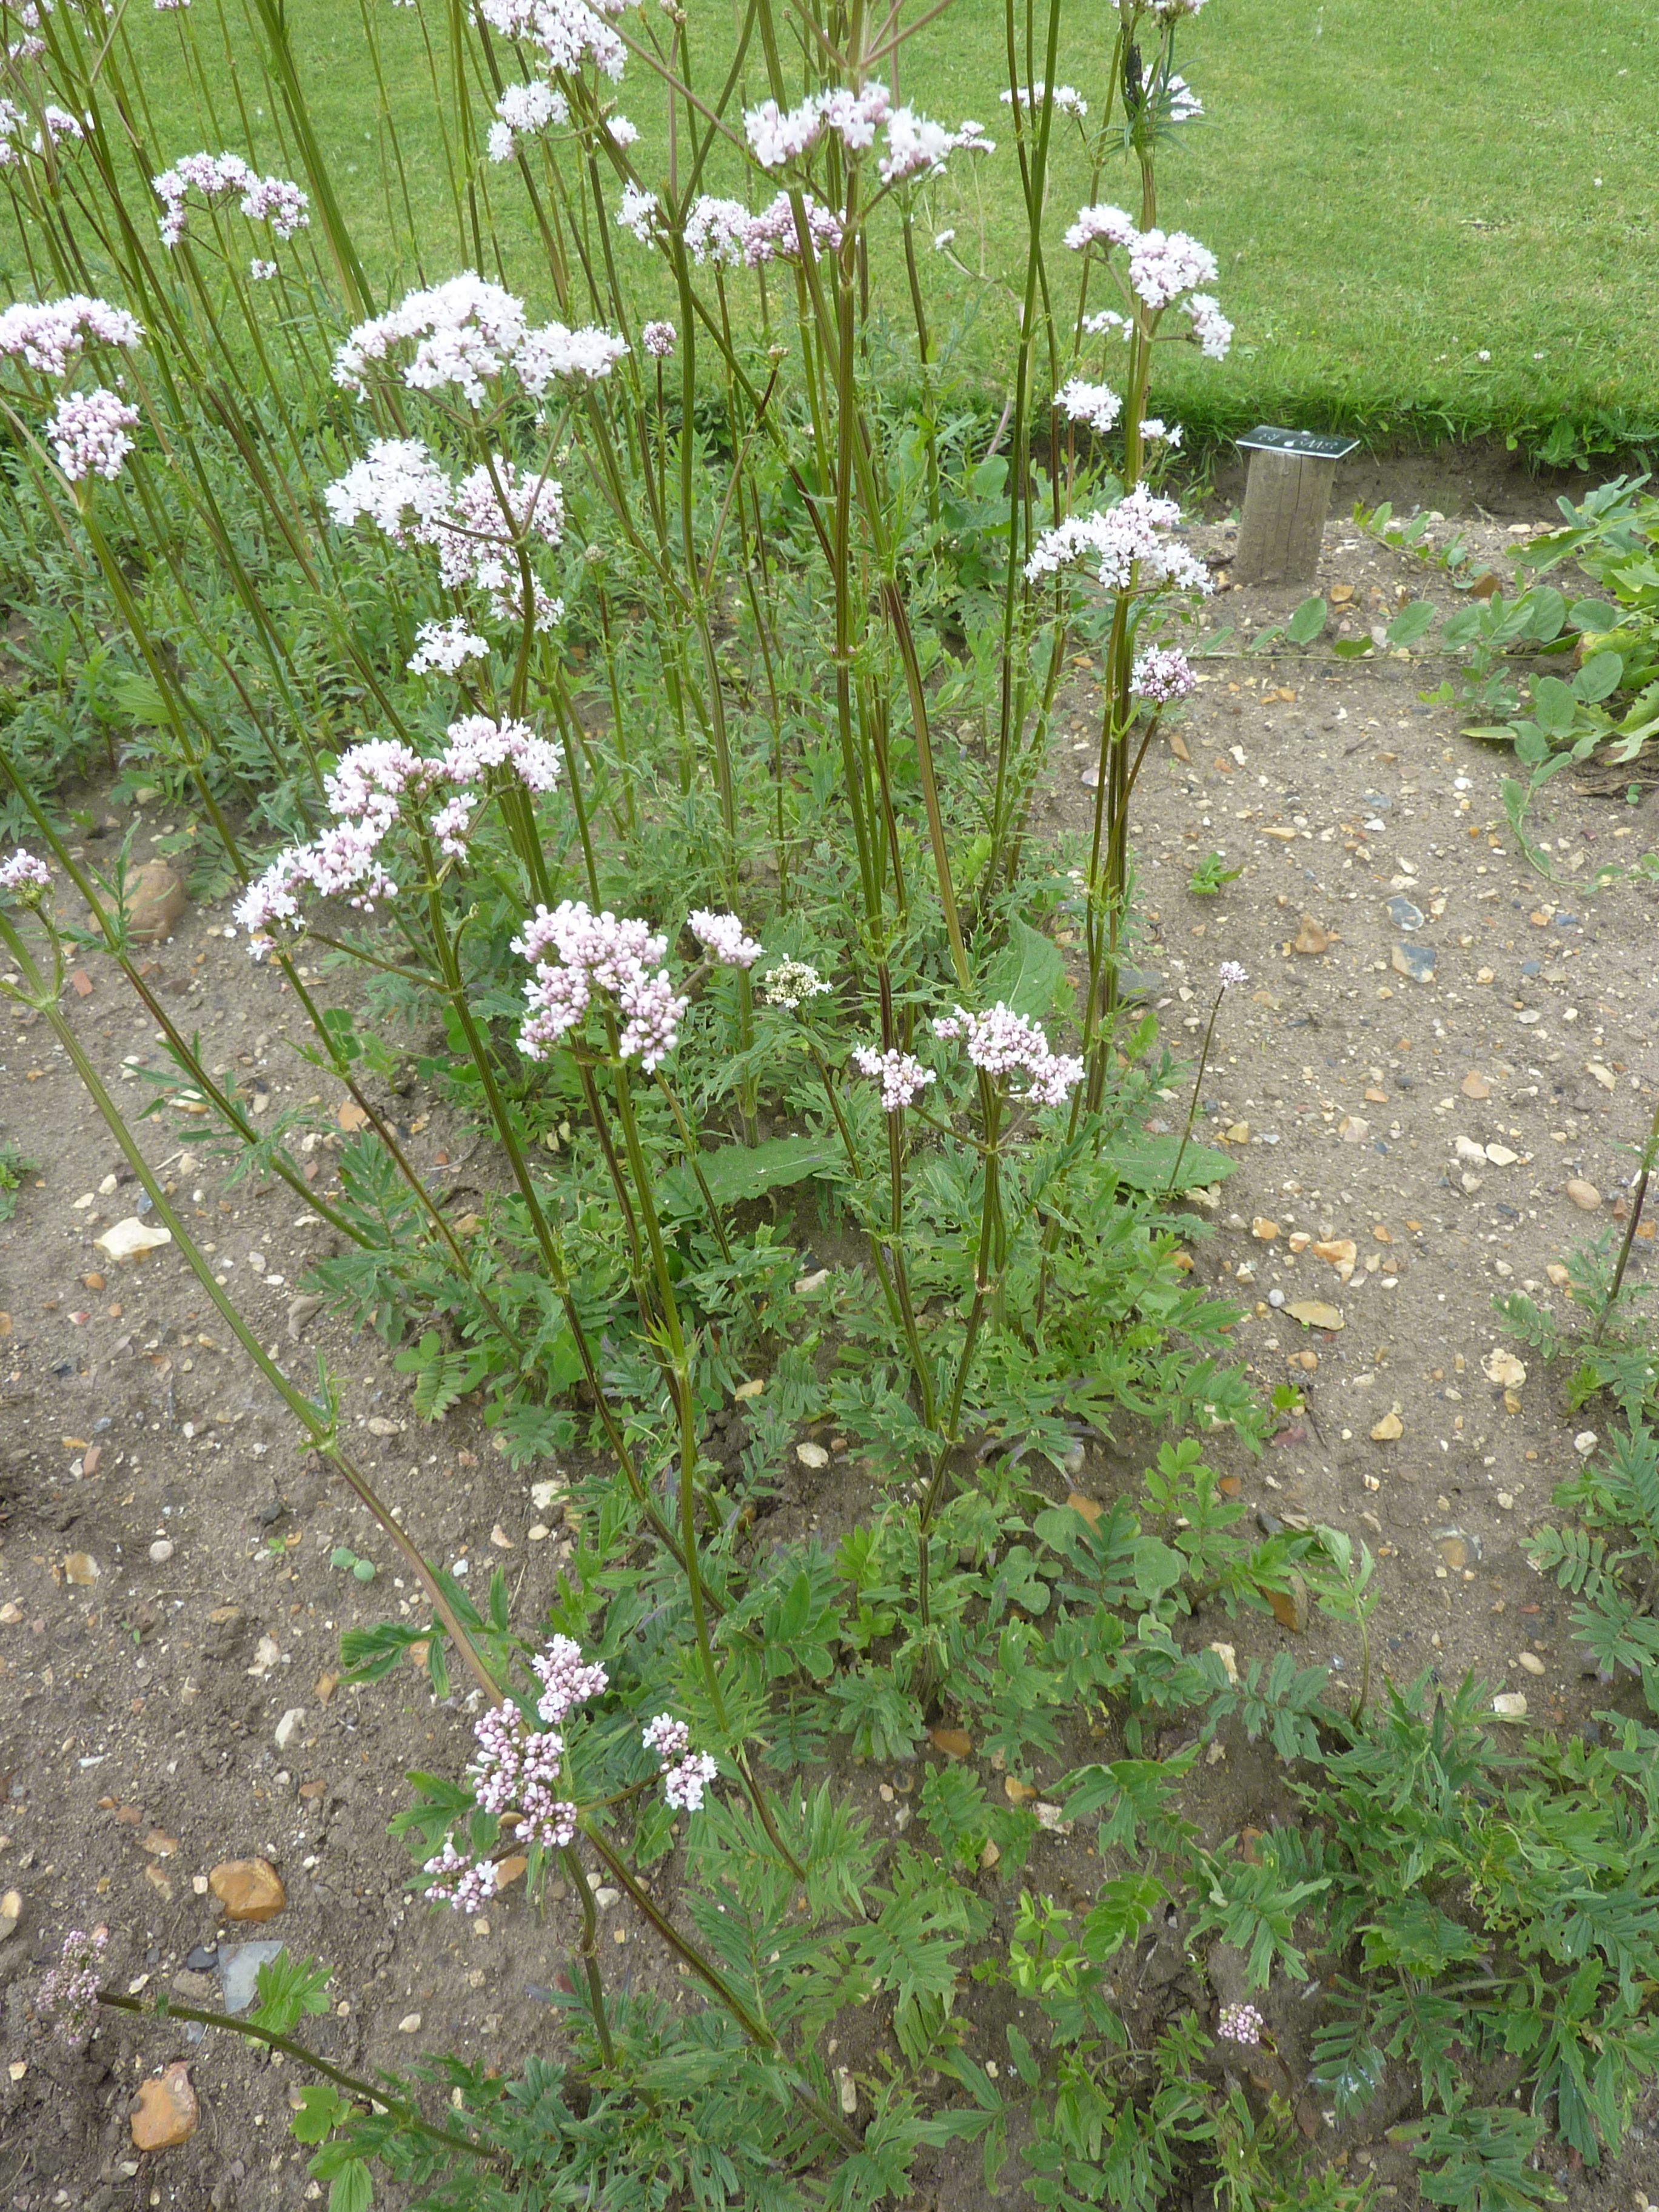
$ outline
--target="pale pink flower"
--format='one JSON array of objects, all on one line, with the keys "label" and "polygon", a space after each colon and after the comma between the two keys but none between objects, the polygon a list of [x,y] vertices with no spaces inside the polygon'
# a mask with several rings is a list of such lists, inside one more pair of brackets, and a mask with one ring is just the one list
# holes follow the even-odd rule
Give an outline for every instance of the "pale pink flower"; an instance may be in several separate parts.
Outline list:
[{"label": "pale pink flower", "polygon": [[671,356],[675,349],[677,340],[675,326],[670,320],[647,321],[641,333],[641,349],[650,357],[660,360]]},{"label": "pale pink flower", "polygon": [[1233,334],[1233,325],[1221,312],[1218,301],[1211,295],[1195,293],[1182,304],[1192,322],[1192,337],[1206,357],[1220,361],[1226,356]]},{"label": "pale pink flower", "polygon": [[970,1061],[981,1072],[1002,1081],[1018,1074],[1026,1077],[1026,1089],[1011,1094],[1042,1106],[1061,1105],[1085,1071],[1081,1060],[1054,1054],[1040,1028],[1000,1002],[984,1015],[973,1014],[958,1006],[952,1016],[934,1020],[934,1033],[944,1041],[962,1040]]},{"label": "pale pink flower", "polygon": [[78,2045],[91,2027],[100,1984],[98,1962],[108,1942],[108,1929],[99,1925],[89,1933],[72,1929],[64,1936],[58,1961],[44,1978],[34,2003],[39,2017],[54,2020],[59,2036],[66,2042]]},{"label": "pale pink flower", "polygon": [[[1018,88],[1018,94],[1006,88],[1000,94],[1000,103],[1023,110],[1040,109],[1048,99],[1048,88],[1042,82]],[[1063,84],[1054,87],[1051,103],[1055,112],[1073,114],[1081,119],[1089,113],[1088,101],[1073,87]]]},{"label": "pale pink flower", "polygon": [[21,848],[0,865],[0,890],[10,891],[32,899],[32,896],[51,888],[51,872],[46,863]]},{"label": "pale pink flower", "polygon": [[1061,388],[1057,396],[1057,404],[1070,420],[1081,422],[1103,436],[1112,429],[1121,412],[1122,398],[1107,385],[1091,383],[1074,376]]},{"label": "pale pink flower", "polygon": [[470,660],[484,657],[488,652],[487,641],[470,630],[462,617],[456,617],[445,623],[428,622],[418,626],[416,651],[406,665],[410,672],[425,675],[438,672],[454,675]]},{"label": "pale pink flower", "polygon": [[589,60],[608,79],[619,82],[624,71],[627,48],[600,13],[580,0],[477,0],[477,16],[511,40],[533,45],[539,49],[544,66],[552,74],[576,74]]},{"label": "pale pink flower", "polygon": [[870,1048],[857,1048],[850,1056],[863,1074],[881,1083],[883,1109],[890,1115],[911,1105],[925,1089],[937,1080],[935,1073],[915,1058],[891,1049],[883,1053]]},{"label": "pale pink flower", "polygon": [[1132,668],[1131,686],[1135,694],[1151,703],[1165,705],[1190,696],[1196,687],[1196,678],[1186,654],[1179,649],[1153,647],[1137,657]]},{"label": "pale pink flower", "polygon": [[489,1860],[475,1861],[459,1853],[452,1842],[447,1838],[441,1854],[423,1863],[422,1872],[433,1879],[422,1895],[428,1902],[447,1903],[455,1910],[471,1917],[483,1909],[496,1892],[496,1875],[494,1864]]},{"label": "pale pink flower", "polygon": [[0,354],[21,359],[30,369],[48,376],[61,377],[88,343],[133,349],[143,340],[144,330],[130,313],[100,299],[77,294],[51,302],[17,301],[0,313]]},{"label": "pale pink flower", "polygon": [[1097,560],[1099,581],[1109,590],[1122,591],[1136,582],[1143,588],[1165,581],[1182,589],[1206,594],[1212,588],[1206,568],[1184,548],[1171,544],[1159,533],[1173,529],[1180,519],[1177,503],[1153,494],[1141,483],[1109,510],[1073,519],[1041,534],[1024,571],[1031,581],[1084,557]]},{"label": "pale pink flower", "polygon": [[171,250],[180,243],[185,234],[188,196],[193,190],[211,204],[234,193],[240,194],[240,210],[248,220],[268,222],[276,237],[284,240],[309,224],[308,196],[293,181],[276,177],[261,178],[240,155],[230,152],[215,155],[204,151],[182,157],[169,169],[153,177],[152,185],[165,210],[159,224],[162,243]]},{"label": "pale pink flower", "polygon": [[761,956],[763,948],[759,942],[746,936],[738,916],[701,909],[691,912],[686,926],[719,964],[749,969]]},{"label": "pale pink flower", "polygon": [[134,441],[127,434],[139,421],[137,410],[102,387],[88,392],[64,395],[47,428],[63,474],[71,481],[80,481],[94,473],[112,482],[118,476],[126,457],[134,450]]},{"label": "pale pink flower", "polygon": [[608,1686],[608,1673],[602,1662],[583,1662],[579,1644],[562,1634],[555,1634],[531,1663],[544,1688],[538,1710],[544,1722],[556,1728],[575,1706],[603,1694]]},{"label": "pale pink flower", "polygon": [[1077,221],[1065,233],[1065,243],[1071,250],[1079,252],[1096,243],[1129,247],[1139,235],[1138,228],[1126,210],[1105,204],[1080,208]]},{"label": "pale pink flower", "polygon": [[[520,1030],[520,1048],[526,1058],[539,1060],[581,1024],[597,988],[610,998],[624,1021],[617,1048],[623,1059],[638,1058],[645,1073],[653,1073],[678,1042],[678,1025],[690,1002],[674,994],[666,970],[649,971],[666,950],[666,939],[640,920],[619,919],[607,912],[594,915],[583,902],[565,902],[553,913],[541,906],[511,948],[536,963],[534,975],[524,991],[528,1013]],[[560,957],[556,966],[542,957],[551,949]]]}]

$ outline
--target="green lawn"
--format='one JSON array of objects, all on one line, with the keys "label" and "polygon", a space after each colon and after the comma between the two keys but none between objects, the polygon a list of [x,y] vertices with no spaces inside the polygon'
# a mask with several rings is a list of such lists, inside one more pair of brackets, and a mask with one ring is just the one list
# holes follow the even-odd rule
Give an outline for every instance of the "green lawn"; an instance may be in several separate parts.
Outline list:
[{"label": "green lawn", "polygon": [[[1484,0],[1478,5],[1404,0],[1212,0],[1180,57],[1209,112],[1164,163],[1162,213],[1218,252],[1223,305],[1238,328],[1232,357],[1222,367],[1170,348],[1159,395],[1191,423],[1225,430],[1260,416],[1309,426],[1546,431],[1559,416],[1580,425],[1607,414],[1659,425],[1659,286],[1654,282],[1655,180],[1659,175],[1659,17],[1650,0]],[[297,0],[289,10],[324,141],[367,263],[388,277],[397,255],[381,181],[375,92],[357,0]],[[418,13],[366,0],[383,51],[389,100],[431,275],[465,260],[438,144],[435,96]],[[904,95],[946,120],[974,114],[1006,141],[1000,9],[994,0],[962,0],[906,52]],[[218,39],[207,0],[190,16],[132,12],[168,160],[204,143],[202,123],[177,61],[179,27]],[[957,198],[954,184],[939,193],[930,222],[957,228],[957,251],[1000,276],[1018,249],[1006,143]],[[941,328],[958,319],[962,363],[989,393],[1003,377],[1012,318],[1001,287],[970,285],[934,257],[928,270]],[[1103,0],[1074,5],[1061,75],[1097,104],[1103,89]],[[536,292],[533,239],[507,170],[487,173],[520,281]],[[1083,191],[1080,149],[1063,140],[1051,217],[1055,241]],[[651,102],[640,66],[631,64],[621,104],[650,135]],[[705,14],[706,36],[729,37],[729,9]],[[443,13],[424,0],[441,46]],[[1106,192],[1133,198],[1126,176]]]}]

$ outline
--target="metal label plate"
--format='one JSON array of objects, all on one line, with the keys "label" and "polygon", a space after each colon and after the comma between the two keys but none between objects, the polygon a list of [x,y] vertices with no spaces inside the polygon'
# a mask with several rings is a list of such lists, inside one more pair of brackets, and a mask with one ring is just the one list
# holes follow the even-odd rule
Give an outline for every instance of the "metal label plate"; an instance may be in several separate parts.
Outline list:
[{"label": "metal label plate", "polygon": [[1326,435],[1260,425],[1236,441],[1240,449],[1266,451],[1303,457],[1339,460],[1358,448],[1358,439]]}]

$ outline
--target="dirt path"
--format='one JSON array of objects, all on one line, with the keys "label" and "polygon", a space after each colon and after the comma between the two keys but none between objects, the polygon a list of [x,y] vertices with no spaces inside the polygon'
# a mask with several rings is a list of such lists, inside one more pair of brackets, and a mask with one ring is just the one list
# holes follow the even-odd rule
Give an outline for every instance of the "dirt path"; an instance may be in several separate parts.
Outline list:
[{"label": "dirt path", "polygon": [[[1380,1559],[1379,1649],[1404,1678],[1431,1663],[1525,1692],[1545,1726],[1580,1727],[1601,1693],[1582,1681],[1562,1610],[1525,1565],[1519,1542],[1574,1461],[1574,1421],[1540,1372],[1506,1395],[1486,1364],[1508,1342],[1491,1299],[1510,1286],[1557,1300],[1548,1268],[1597,1222],[1566,1195],[1573,1178],[1595,1188],[1604,1224],[1658,1081],[1653,895],[1585,890],[1593,862],[1651,844],[1650,816],[1556,782],[1539,824],[1566,878],[1553,889],[1526,869],[1501,817],[1498,757],[1460,736],[1455,710],[1420,702],[1439,666],[1285,658],[1211,658],[1194,710],[1144,776],[1137,833],[1157,1003],[1174,1048],[1194,1050],[1221,957],[1243,961],[1252,980],[1223,1007],[1200,1130],[1236,1159],[1197,1268],[1252,1309],[1237,1339],[1266,1387],[1293,1379],[1308,1407],[1260,1463],[1236,1458],[1248,1500],[1265,1515],[1334,1522],[1370,1542]],[[434,1707],[413,1673],[358,1691],[336,1686],[339,1630],[414,1606],[382,1545],[314,1469],[173,1253],[117,1269],[92,1240],[134,1211],[135,1187],[41,1023],[0,1036],[1,1132],[44,1163],[0,1239],[0,1885],[21,1893],[20,1924],[0,1946],[7,2076],[0,2077],[0,2200],[12,2206],[279,2208],[317,2197],[285,2126],[295,2071],[220,2040],[112,2028],[79,2057],[32,2027],[29,1996],[64,1927],[109,1921],[122,1975],[212,2003],[239,1942],[279,1938],[337,1970],[337,2009],[314,2030],[323,2052],[364,2069],[452,2047],[509,2066],[555,2039],[540,1981],[569,1942],[557,1889],[534,1941],[516,1893],[469,1925],[407,1902],[402,1850],[384,1835],[408,1765],[457,1771],[471,1747],[463,1703]],[[144,1140],[269,1344],[300,1372],[326,1350],[365,1459],[423,1540],[479,1577],[506,1565],[520,1620],[535,1619],[560,1561],[558,1520],[491,1451],[471,1409],[429,1431],[409,1419],[386,1347],[295,1306],[296,1285],[329,1237],[287,1189],[226,1188],[150,1121]],[[284,988],[222,936],[225,908],[191,911],[155,959],[184,1021],[271,1111],[325,1089],[285,1046]],[[1321,586],[1352,586],[1352,619],[1370,623],[1401,592],[1449,600],[1432,573],[1334,524]],[[204,2118],[186,2147],[141,2162],[127,2134],[134,2086],[177,2055],[192,2058]],[[131,1054],[161,1065],[150,1023],[97,970],[75,1018],[112,1081]],[[1270,1788],[1272,1760],[1239,1743],[1205,1775],[1200,1817],[1216,1837],[1237,1828]],[[217,1862],[262,1855],[280,1869],[287,1905],[266,1924],[227,1923],[207,1879]],[[465,1179],[468,1161],[413,1091],[392,1104],[423,1172]],[[1280,1646],[1352,1669],[1354,1640],[1317,1622],[1296,1638],[1254,1616],[1236,1626],[1240,1657]],[[1303,594],[1241,591],[1218,595],[1209,626],[1238,625],[1230,652]],[[1061,754],[1050,826],[1081,839],[1090,799]],[[1358,2130],[1350,2154],[1409,2199],[1405,2156]],[[1044,1838],[1044,1884],[1086,1883],[1085,1846]],[[1243,872],[1212,900],[1188,893],[1190,867],[1213,848]],[[848,1781],[878,1822],[899,1820],[891,1787],[872,1771]],[[935,2176],[927,2202],[979,2202],[968,2166]],[[1275,1298],[1335,1306],[1340,1331],[1304,1330]],[[618,1971],[659,1967],[618,1917]],[[377,1564],[367,1585],[328,1562],[341,1544]],[[1621,2176],[1653,2184],[1651,2143],[1638,2136]],[[1098,1455],[1081,1480],[1102,1488],[1132,1471]],[[1351,1274],[1299,1243],[1352,1243]],[[1093,702],[1079,687],[1073,743],[1089,745]],[[1612,2183],[1570,2179],[1574,2203],[1601,2202]],[[1194,543],[1223,559],[1230,533],[1206,525]],[[1500,522],[1473,531],[1494,557],[1509,538]],[[326,1146],[312,1156],[322,1191],[334,1173]]]}]

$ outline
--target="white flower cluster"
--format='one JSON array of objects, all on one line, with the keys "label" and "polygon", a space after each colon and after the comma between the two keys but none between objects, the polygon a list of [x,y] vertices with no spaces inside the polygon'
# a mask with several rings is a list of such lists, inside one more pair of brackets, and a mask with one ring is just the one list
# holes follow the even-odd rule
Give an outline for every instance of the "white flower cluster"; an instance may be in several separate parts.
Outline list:
[{"label": "white flower cluster", "polygon": [[[687,217],[684,234],[686,249],[695,262],[720,267],[762,267],[775,260],[799,258],[799,235],[788,193],[781,191],[765,210],[753,213],[739,201],[704,195],[695,202]],[[833,213],[805,193],[801,201],[813,252],[820,256],[837,251],[842,240],[842,227]]]},{"label": "white flower cluster", "polygon": [[[537,1729],[518,1704],[495,1706],[474,1724],[480,1753],[467,1773],[480,1808],[503,1820],[514,1813],[514,1841],[549,1850],[567,1848],[575,1838],[578,1806],[556,1794],[561,1787],[566,1748],[561,1729],[575,1706],[603,1693],[609,1683],[603,1663],[583,1663],[579,1645],[568,1637],[555,1635],[531,1664],[544,1686],[536,1712],[544,1727]],[[497,1888],[494,1863],[460,1853],[448,1839],[440,1854],[422,1867],[432,1881],[424,1896],[469,1915],[478,1911]]]},{"label": "white flower cluster", "polygon": [[[1014,91],[1006,88],[999,94],[1001,103],[1024,111],[1040,108],[1048,98],[1048,88],[1045,83],[1018,87],[1017,100]],[[1074,114],[1081,120],[1089,113],[1088,101],[1071,85],[1058,85],[1054,89],[1051,104],[1056,112]]]},{"label": "white flower cluster", "polygon": [[1166,445],[1171,451],[1179,449],[1183,441],[1183,428],[1180,424],[1167,425],[1161,417],[1150,416],[1143,418],[1140,428],[1143,442],[1151,445]]},{"label": "white flower cluster", "polygon": [[368,369],[386,362],[395,349],[412,341],[414,354],[402,369],[402,381],[411,389],[438,392],[454,386],[475,410],[485,403],[488,385],[512,371],[528,396],[539,398],[556,379],[568,377],[592,383],[602,379],[628,350],[625,342],[594,326],[569,329],[557,322],[537,328],[529,325],[523,301],[470,270],[441,284],[410,292],[394,310],[356,326],[334,356],[335,381],[363,398]]},{"label": "white flower cluster", "polygon": [[456,617],[445,623],[427,622],[417,629],[417,650],[406,665],[410,672],[424,676],[436,672],[456,674],[469,660],[483,658],[488,653],[487,641],[469,630],[463,617]]},{"label": "white flower cluster", "polygon": [[[1193,322],[1193,337],[1208,358],[1224,358],[1233,331],[1214,297],[1195,289],[1215,281],[1218,268],[1213,253],[1187,234],[1153,228],[1142,233],[1125,210],[1108,204],[1080,208],[1077,220],[1064,234],[1066,246],[1082,253],[1097,246],[1123,248],[1127,253],[1127,290],[1153,319],[1179,301]],[[1119,315],[1109,311],[1085,319],[1085,328],[1097,335],[1113,327],[1128,328]]]},{"label": "white flower cluster", "polygon": [[1094,384],[1073,376],[1057,394],[1057,403],[1070,420],[1082,422],[1100,435],[1109,432],[1120,416],[1122,404],[1121,397],[1105,384]]},{"label": "white flower cluster", "polygon": [[750,969],[763,951],[759,942],[745,935],[740,921],[736,915],[714,913],[706,908],[691,911],[687,924],[690,933],[720,965]]},{"label": "white flower cluster", "polygon": [[1135,658],[1132,669],[1131,687],[1135,695],[1150,702],[1160,706],[1189,696],[1196,686],[1196,678],[1185,653],[1178,648],[1152,647]]},{"label": "white flower cluster", "polygon": [[[526,1058],[539,1061],[584,1022],[597,992],[624,1018],[618,1048],[623,1059],[638,1058],[645,1073],[652,1073],[678,1042],[678,1024],[690,1001],[674,995],[666,970],[657,966],[665,954],[667,940],[642,921],[592,912],[585,903],[566,901],[552,912],[540,905],[511,949],[534,964],[535,974],[524,990],[528,1012],[520,1030],[520,1048]],[[557,954],[557,965],[544,957],[550,950]]]},{"label": "white flower cluster", "polygon": [[604,15],[581,0],[478,0],[478,19],[512,40],[536,46],[549,72],[574,75],[590,59],[601,74],[614,82],[623,77],[627,48],[603,15],[622,12],[620,6],[604,4]]},{"label": "white flower cluster", "polygon": [[647,321],[643,326],[641,334],[641,349],[648,357],[659,361],[672,356],[675,349],[678,332],[671,320]]},{"label": "white flower cluster", "polygon": [[1176,526],[1181,512],[1176,501],[1153,495],[1142,483],[1110,509],[1074,518],[1042,533],[1024,568],[1027,579],[1033,581],[1081,558],[1097,559],[1099,580],[1108,590],[1119,591],[1169,582],[1180,588],[1207,594],[1212,587],[1206,568],[1185,548],[1171,544],[1160,533]]},{"label": "white flower cluster", "polygon": [[762,996],[770,1004],[794,1012],[812,997],[830,994],[831,987],[811,963],[788,958],[762,977]]},{"label": "white flower cluster", "polygon": [[[82,141],[85,134],[81,120],[52,102],[39,109],[40,126],[32,128],[32,113],[9,99],[0,98],[0,168],[22,166],[31,155],[39,157],[50,148],[55,151],[60,145]],[[29,41],[39,51],[44,50],[39,42]]]},{"label": "white flower cluster", "polygon": [[939,173],[953,151],[994,152],[980,124],[967,120],[954,132],[904,106],[893,107],[888,87],[873,82],[857,93],[841,88],[814,95],[786,112],[771,99],[744,112],[744,126],[751,152],[763,168],[775,169],[804,156],[827,131],[839,137],[848,153],[859,154],[872,147],[878,129],[885,130],[887,149],[878,167],[883,183],[893,184],[922,173]]},{"label": "white flower cluster", "polygon": [[534,794],[551,792],[561,773],[558,752],[525,723],[474,715],[450,725],[443,754],[424,757],[400,742],[376,738],[349,749],[325,782],[329,807],[339,822],[308,845],[287,848],[246,891],[234,910],[235,920],[251,933],[250,951],[259,959],[270,949],[272,924],[296,921],[300,891],[307,886],[323,896],[347,896],[354,907],[368,912],[398,890],[380,857],[380,847],[399,821],[404,800],[417,801],[440,787],[451,793],[427,825],[446,854],[459,858],[472,812],[492,772],[507,771]]},{"label": "white flower cluster", "polygon": [[[325,490],[331,517],[343,528],[368,519],[395,544],[431,547],[438,552],[441,580],[452,589],[469,581],[489,595],[491,611],[499,620],[523,619],[519,549],[534,539],[555,548],[563,540],[564,510],[562,488],[556,480],[519,471],[499,453],[454,483],[419,440],[375,441],[364,458]],[[548,597],[536,583],[534,619],[538,629],[550,628],[562,615],[562,601]]]},{"label": "white flower cluster", "polygon": [[50,302],[17,301],[0,313],[0,353],[22,361],[27,368],[50,377],[62,377],[88,342],[132,349],[143,339],[143,329],[130,313],[98,298],[76,295]]},{"label": "white flower cluster", "polygon": [[99,387],[89,392],[64,394],[47,427],[64,476],[73,482],[95,474],[112,482],[135,444],[128,433],[139,421],[137,410],[106,388]]},{"label": "white flower cluster", "polygon": [[0,890],[33,897],[51,888],[52,878],[46,864],[24,849],[20,848],[3,862],[0,862]]},{"label": "white flower cluster", "polygon": [[1081,1059],[1054,1054],[1041,1029],[1000,1002],[984,1015],[971,1014],[958,1006],[951,1017],[934,1020],[933,1031],[941,1040],[963,1040],[970,1061],[981,1072],[999,1079],[1023,1073],[1028,1079],[1028,1088],[1014,1094],[1041,1106],[1061,1106],[1085,1072]]},{"label": "white flower cluster", "polygon": [[868,1047],[855,1048],[850,1057],[864,1075],[881,1083],[883,1109],[890,1115],[909,1106],[922,1091],[937,1080],[935,1072],[925,1066],[919,1060],[893,1048],[883,1053]]},{"label": "white flower cluster", "polygon": [[659,224],[661,211],[657,196],[630,181],[626,184],[615,216],[618,226],[629,231],[641,245],[651,245]]},{"label": "white flower cluster", "polygon": [[709,1754],[690,1753],[690,1731],[685,1723],[665,1714],[655,1717],[642,1730],[643,1746],[658,1758],[663,1768],[664,1794],[667,1803],[678,1809],[690,1812],[702,1808],[706,1791],[719,1776],[717,1764]]},{"label": "white flower cluster", "polygon": [[247,220],[267,222],[277,238],[285,240],[309,224],[308,197],[295,182],[276,177],[260,178],[241,156],[228,152],[215,156],[204,151],[185,157],[152,179],[153,187],[166,210],[158,224],[162,242],[169,249],[178,246],[185,234],[188,195],[192,189],[210,202],[240,193],[240,211]]},{"label": "white flower cluster", "polygon": [[488,134],[487,150],[491,161],[502,162],[513,158],[516,135],[537,132],[551,125],[562,126],[569,124],[569,105],[564,94],[542,81],[508,86],[495,104],[496,120]]}]

